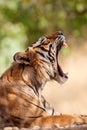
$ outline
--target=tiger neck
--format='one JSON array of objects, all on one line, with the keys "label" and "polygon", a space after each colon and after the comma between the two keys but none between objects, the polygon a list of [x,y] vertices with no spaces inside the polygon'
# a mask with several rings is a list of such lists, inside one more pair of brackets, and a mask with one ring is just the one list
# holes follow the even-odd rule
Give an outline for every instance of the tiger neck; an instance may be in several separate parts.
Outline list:
[{"label": "tiger neck", "polygon": [[40,66],[36,67],[38,69],[34,69],[36,68],[29,66],[31,67],[26,67],[24,71],[23,70],[22,78],[25,83],[30,87],[33,89],[37,96],[40,96],[41,95],[41,91],[42,91],[45,85],[48,80],[47,78],[50,78],[45,76],[45,73],[42,72],[42,68],[38,67]]},{"label": "tiger neck", "polygon": [[39,96],[45,85],[48,80],[50,80],[50,77],[51,71],[48,71],[50,66],[45,64],[46,65],[38,64],[34,65],[36,66],[25,66],[17,64],[14,63],[1,77],[4,81],[5,80],[11,84],[22,83],[27,85],[25,86],[31,87],[36,94],[38,96]]}]

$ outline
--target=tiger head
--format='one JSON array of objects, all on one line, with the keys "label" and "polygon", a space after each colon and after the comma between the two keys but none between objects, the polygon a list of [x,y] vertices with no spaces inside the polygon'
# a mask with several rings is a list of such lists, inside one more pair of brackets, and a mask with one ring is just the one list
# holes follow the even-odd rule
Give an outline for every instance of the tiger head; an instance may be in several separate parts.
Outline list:
[{"label": "tiger head", "polygon": [[[68,78],[68,77],[63,71],[59,64],[58,60],[58,56],[60,49],[61,51],[62,46],[66,46],[68,44],[65,44],[65,36],[59,31],[49,36],[43,36],[38,39],[34,44],[31,45],[33,46],[28,47],[26,51],[25,52],[21,52],[17,53],[14,55],[14,59],[17,63],[22,64],[26,66],[29,66],[34,68],[36,74],[36,78],[38,78],[38,80],[44,80],[45,78],[45,81],[50,80],[55,80],[59,83],[64,83]],[[39,75],[39,79],[38,77]]]}]

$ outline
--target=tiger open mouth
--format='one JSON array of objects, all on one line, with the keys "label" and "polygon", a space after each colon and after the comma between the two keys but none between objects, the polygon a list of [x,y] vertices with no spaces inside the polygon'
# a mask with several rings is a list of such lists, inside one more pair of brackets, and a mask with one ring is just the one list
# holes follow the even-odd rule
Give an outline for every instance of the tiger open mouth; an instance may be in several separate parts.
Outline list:
[{"label": "tiger open mouth", "polygon": [[[57,77],[58,78],[58,81],[60,84],[63,84],[68,78],[67,74],[63,72],[63,71],[59,64],[57,64],[57,68],[58,68],[58,74],[60,75]],[[60,76],[60,77],[59,77]]]},{"label": "tiger open mouth", "polygon": [[65,41],[65,37],[62,35],[60,35],[59,40],[58,48],[57,53],[57,69],[58,71],[55,78],[60,84],[63,84],[68,78],[67,74],[63,72],[62,68],[59,64],[58,59],[58,54],[62,47],[63,47],[67,48],[68,46]]}]

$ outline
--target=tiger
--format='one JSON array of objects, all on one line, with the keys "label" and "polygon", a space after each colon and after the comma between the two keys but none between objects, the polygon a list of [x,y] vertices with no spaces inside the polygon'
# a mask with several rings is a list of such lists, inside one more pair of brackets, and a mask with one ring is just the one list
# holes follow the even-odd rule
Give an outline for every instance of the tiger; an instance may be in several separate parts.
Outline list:
[{"label": "tiger", "polygon": [[13,56],[13,60],[14,60],[11,66],[4,72],[0,78],[0,128],[2,128],[8,126],[16,126],[20,128],[24,127],[26,128],[30,128],[34,126],[46,127],[50,127],[56,124],[61,125],[73,124],[77,122],[78,123],[87,123],[87,121],[86,117],[79,116],[63,115],[59,113],[58,114],[52,106],[46,101],[42,94],[42,90],[44,89],[45,84],[49,81],[54,80],[60,84],[62,84],[66,82],[68,78],[67,74],[63,72],[62,68],[59,64],[58,57],[58,55],[62,47],[67,47],[66,41],[65,37],[61,31],[58,31],[50,35],[40,37],[37,41],[30,46],[23,52],[18,52]]}]

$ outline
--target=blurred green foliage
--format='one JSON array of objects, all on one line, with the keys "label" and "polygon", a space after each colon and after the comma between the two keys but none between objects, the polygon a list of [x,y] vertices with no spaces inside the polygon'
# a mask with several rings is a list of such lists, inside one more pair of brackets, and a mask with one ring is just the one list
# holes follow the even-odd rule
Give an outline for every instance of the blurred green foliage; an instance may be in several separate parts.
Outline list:
[{"label": "blurred green foliage", "polygon": [[20,50],[22,50],[27,46],[37,40],[37,38],[44,34],[49,34],[53,32],[58,30],[62,30],[66,36],[73,36],[79,39],[84,38],[86,38],[87,29],[87,0],[0,0],[0,73],[2,73],[3,69],[7,68],[12,59],[13,54]]}]

